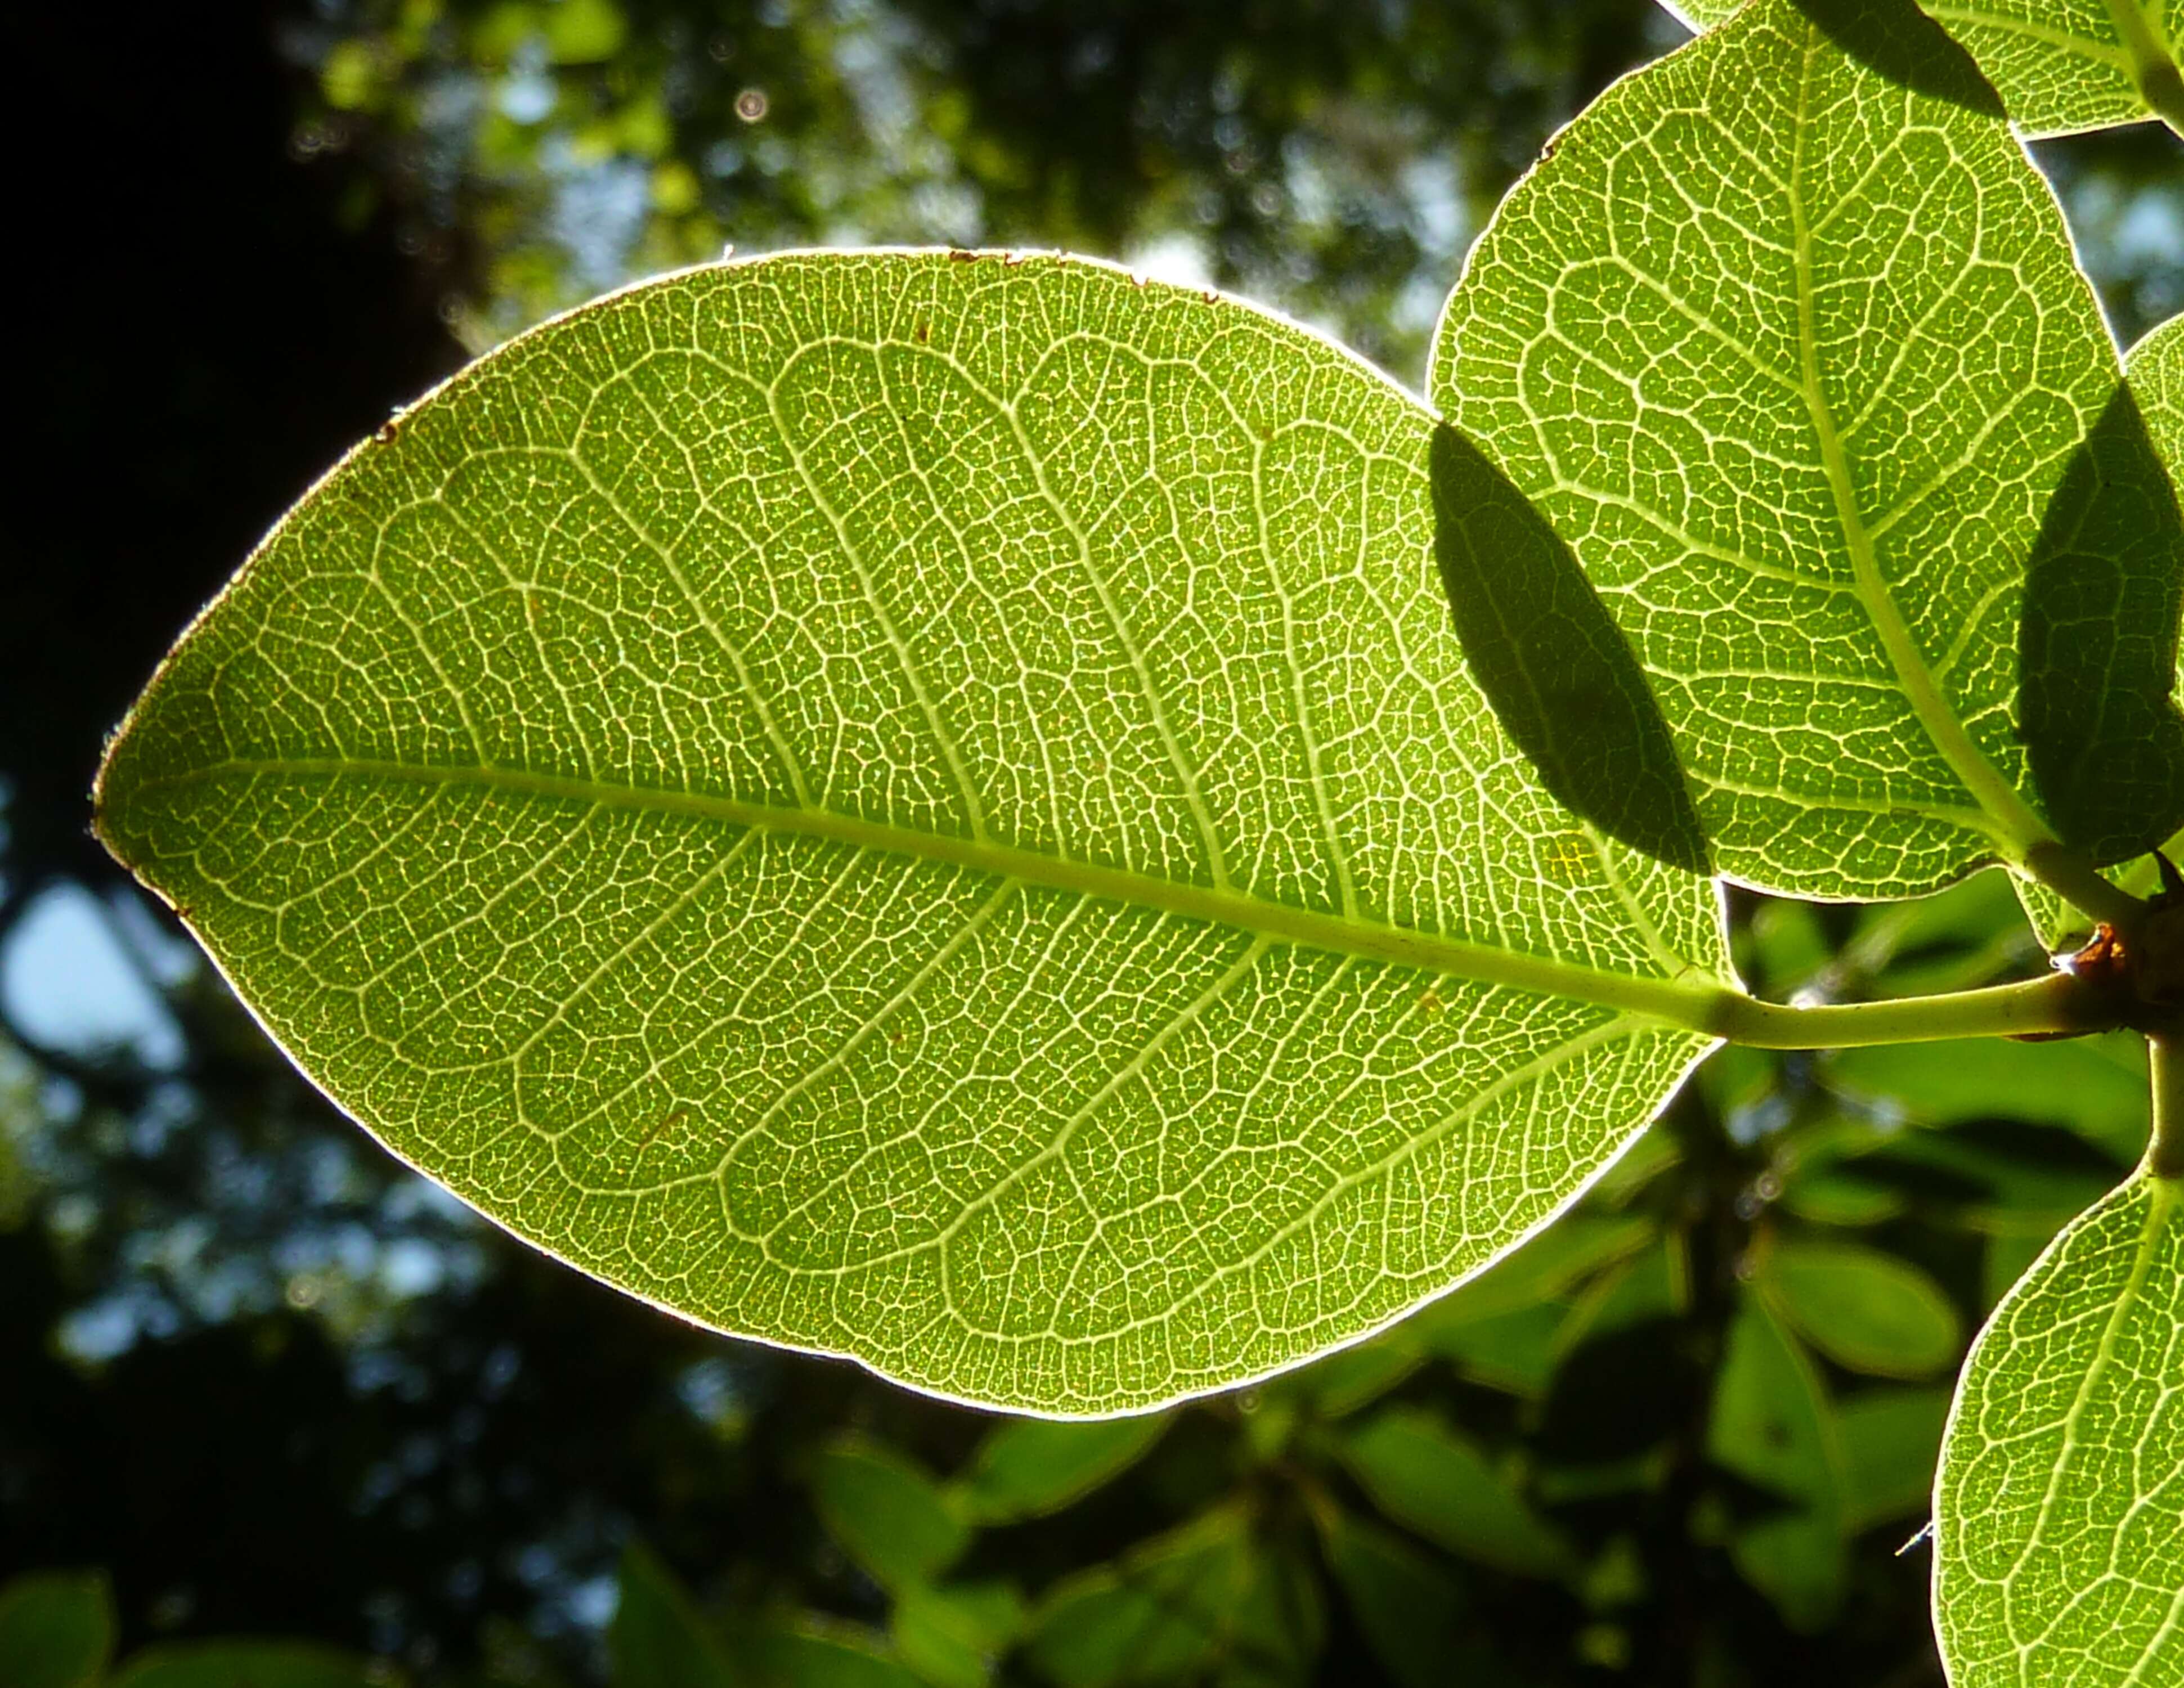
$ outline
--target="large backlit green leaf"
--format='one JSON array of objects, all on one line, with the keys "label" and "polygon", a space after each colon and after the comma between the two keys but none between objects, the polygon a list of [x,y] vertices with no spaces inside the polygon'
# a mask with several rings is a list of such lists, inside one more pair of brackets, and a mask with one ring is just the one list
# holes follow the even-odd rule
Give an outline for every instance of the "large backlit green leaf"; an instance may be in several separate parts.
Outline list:
[{"label": "large backlit green leaf", "polygon": [[2003,97],[2012,120],[2027,134],[2039,136],[2103,127],[2159,116],[2184,131],[2184,86],[2177,69],[2174,0],[1919,0],[1972,54]]},{"label": "large backlit green leaf", "polygon": [[2142,1173],[2069,1226],[1999,1306],[1974,1345],[1946,1435],[1936,1482],[1935,1612],[1942,1647],[1955,1688],[2048,1683],[2145,1688],[2184,1678],[2184,1186]]},{"label": "large backlit green leaf", "polygon": [[[1605,697],[1628,709],[1626,668],[1593,650],[1580,570],[1636,653],[1691,783],[1699,823],[1721,868],[1758,884],[1821,897],[1899,895],[1936,888],[1985,861],[2036,855],[2056,836],[2105,861],[2144,848],[2184,816],[2184,727],[2171,700],[2184,529],[2050,195],[1963,52],[1917,12],[1875,1],[1819,6],[1755,0],[1724,26],[1614,87],[1563,132],[1552,153],[1505,202],[1447,305],[1429,383],[1434,398],[1524,499],[1451,456],[1441,505],[1443,563],[1480,595],[1552,596],[1572,633],[1552,658],[1597,673],[1522,675],[1496,699],[1519,723],[1568,698],[1573,734]],[[1548,519],[1529,528],[1502,510],[1526,499]],[[1568,799],[1609,825],[1607,794]]]},{"label": "large backlit green leaf", "polygon": [[[1971,53],[2003,100],[2011,118],[2029,135],[2050,135],[2131,123],[2159,114],[2184,129],[2184,89],[2177,71],[2173,0],[1917,0]],[[1695,30],[1717,25],[1735,12],[1743,0],[1662,0],[1665,8]],[[1822,0],[1807,8],[1825,18],[1831,8]]]},{"label": "large backlit green leaf", "polygon": [[[2152,444],[2167,469],[2174,493],[2184,501],[2184,316],[2177,316],[2151,330],[2133,347],[2125,363],[2132,395]],[[2020,883],[2020,895],[2035,927],[2050,949],[2075,948],[2091,931],[2092,922],[2037,884]],[[2151,856],[2142,856],[2118,869],[2111,877],[2132,894],[2146,897],[2161,888],[2157,866]],[[2184,860],[2184,832],[2178,833],[2164,847],[2173,860]],[[2184,688],[2184,666],[2180,666],[2180,688]]]},{"label": "large backlit green leaf", "polygon": [[2127,376],[2149,436],[2170,475],[2173,491],[2184,500],[2184,315],[2166,320],[2141,338],[2126,358]]},{"label": "large backlit green leaf", "polygon": [[116,739],[100,786],[102,835],[190,924],[264,1022],[328,1093],[398,1152],[529,1240],[632,1291],[731,1331],[853,1356],[928,1390],[1078,1414],[1136,1407],[1263,1373],[1371,1329],[1479,1267],[1558,1211],[1660,1106],[1705,1044],[1661,1022],[1728,979],[1711,886],[1595,835],[1542,789],[1468,678],[1431,554],[1429,415],[1379,376],[1312,336],[1244,306],[1069,259],[818,253],[694,270],[593,304],[503,348],[364,445],[297,508],[170,657]]}]

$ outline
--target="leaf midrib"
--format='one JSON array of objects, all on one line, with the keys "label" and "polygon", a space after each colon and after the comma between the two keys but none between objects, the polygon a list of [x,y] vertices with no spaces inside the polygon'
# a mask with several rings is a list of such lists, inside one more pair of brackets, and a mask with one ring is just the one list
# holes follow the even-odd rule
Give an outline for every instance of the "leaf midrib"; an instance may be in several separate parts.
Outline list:
[{"label": "leaf midrib", "polygon": [[1814,71],[1825,36],[1808,20],[1787,191],[1793,231],[1793,257],[1802,394],[1851,562],[1856,588],[1916,716],[1949,766],[1998,830],[1997,844],[2020,865],[2040,845],[2055,843],[2055,836],[1976,746],[1942,693],[1896,604],[1875,555],[1872,535],[1859,507],[1847,456],[1823,387],[1814,308],[1813,231],[1803,195]]},{"label": "leaf midrib", "polygon": [[[1572,998],[1711,1034],[1724,1004],[1737,996],[1685,960],[1694,982],[1650,978],[1276,902],[1228,889],[1206,887],[973,838],[918,830],[815,807],[785,807],[705,793],[645,787],[480,764],[441,766],[348,757],[230,758],[182,772],[142,776],[131,783],[135,792],[180,788],[235,777],[386,780],[689,817],[831,842],[987,872],[1044,889],[1130,904],[1334,953],[1396,964],[1546,994]],[[127,839],[112,839],[126,859]]]}]

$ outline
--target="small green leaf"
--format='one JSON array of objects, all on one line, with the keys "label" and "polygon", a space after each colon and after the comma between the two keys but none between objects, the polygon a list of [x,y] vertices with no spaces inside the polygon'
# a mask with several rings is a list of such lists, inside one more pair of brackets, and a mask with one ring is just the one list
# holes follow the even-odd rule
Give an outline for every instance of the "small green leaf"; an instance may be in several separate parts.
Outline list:
[{"label": "small green leaf", "polygon": [[214,1641],[159,1646],[134,1654],[111,1682],[111,1688],[396,1688],[400,1680],[381,1663],[308,1643],[246,1641]]},{"label": "small green leaf", "polygon": [[816,1457],[812,1473],[813,1500],[822,1523],[855,1561],[883,1587],[896,1591],[930,1581],[945,1571],[968,1546],[972,1531],[937,1483],[908,1458],[883,1444],[853,1439],[825,1449]]},{"label": "small green leaf", "polygon": [[1731,1324],[1709,1424],[1709,1453],[1715,1462],[1779,1499],[1780,1510],[1736,1526],[1730,1538],[1730,1554],[1741,1574],[1774,1604],[1791,1629],[1814,1633],[1831,1623],[1842,1599],[1847,1571],[1843,1502],[1843,1456],[1831,1405],[1813,1365],[1758,1297],[1747,1296]]},{"label": "small green leaf", "polygon": [[1381,1413],[1341,1443],[1342,1457],[1383,1514],[1460,1555],[1518,1575],[1556,1579],[1573,1568],[1569,1549],[1559,1533],[1524,1501],[1475,1446],[1432,1412],[1400,1407]]},{"label": "small green leaf", "polygon": [[1401,1688],[1444,1688],[1467,1679],[1462,1669],[1460,1626],[1467,1607],[1462,1591],[1449,1572],[1388,1532],[1332,1508],[1319,1520],[1327,1566],[1374,1654]]},{"label": "small green leaf", "polygon": [[976,1525],[997,1525],[1045,1515],[1060,1510],[1114,1478],[1141,1457],[1167,1429],[1168,1420],[1153,1414],[1086,1423],[1032,1419],[1015,1419],[999,1425],[982,1440],[967,1468],[950,1486],[955,1505],[961,1514]]},{"label": "small green leaf", "polygon": [[718,1638],[696,1610],[688,1594],[669,1568],[643,1545],[632,1540],[624,1550],[620,1573],[618,1602],[607,1640],[617,1688],[730,1688],[734,1680]]},{"label": "small green leaf", "polygon": [[1212,1512],[1135,1550],[1114,1565],[1095,1568],[1067,1579],[1042,1602],[1024,1648],[1030,1663],[1060,1688],[1112,1688],[1198,1680],[1217,1662],[1245,1666],[1244,1680],[1282,1680],[1306,1675],[1316,1642],[1315,1621],[1293,1598],[1278,1563],[1262,1551],[1239,1512]]},{"label": "small green leaf", "polygon": [[1814,1223],[1841,1227],[1859,1227],[1880,1224],[1907,1210],[1908,1200],[1901,1191],[1846,1173],[1819,1173],[1791,1176],[1780,1201],[1785,1209]]},{"label": "small green leaf", "polygon": [[1832,959],[1834,948],[1821,928],[1816,911],[1811,905],[1770,899],[1762,902],[1751,916],[1749,935],[1765,994],[1785,1000]]},{"label": "small green leaf", "polygon": [[88,1688],[100,1680],[110,1657],[114,1641],[114,1615],[110,1585],[103,1571],[38,1573],[21,1577],[0,1588],[0,1677],[14,1688]]},{"label": "small green leaf", "polygon": [[1952,1397],[1950,1389],[1936,1388],[1886,1388],[1869,1390],[1836,1407],[1837,1434],[1844,1457],[1843,1493],[1847,1529],[1852,1533],[1909,1514],[1924,1513],[1930,1505],[1936,1462]]},{"label": "small green leaf", "polygon": [[1880,1251],[1851,1243],[1785,1240],[1767,1253],[1758,1282],[1776,1311],[1815,1349],[1847,1368],[1877,1376],[1915,1379],[1953,1364],[1960,1351],[1964,1334],[1954,1306],[1929,1275],[1908,1262]]},{"label": "small green leaf", "polygon": [[2018,1688],[2028,1682],[2068,1682],[2090,1688],[2153,1688],[2184,1673],[2184,1186],[2141,1173],[2069,1226],[2002,1303],[1973,1345],[1945,1438],[1937,1481],[1934,1613],[1953,1688]]},{"label": "small green leaf", "polygon": [[1140,1408],[1272,1373],[1364,1334],[1475,1271],[1554,1215],[1654,1114],[1707,1045],[1698,1011],[1731,983],[1713,889],[1582,826],[1526,768],[1467,671],[1431,554],[1429,411],[1316,337],[1256,310],[1079,260],[967,254],[794,254],[686,272],[615,295],[510,342],[362,445],[293,511],[172,655],[114,741],[99,789],[102,836],[179,911],[275,1036],[335,1099],[406,1158],[536,1244],[636,1293],[739,1334],[841,1353],[933,1392],[1072,1417]]},{"label": "small green leaf", "polygon": [[1022,1596],[1011,1585],[991,1582],[937,1589],[921,1585],[906,1588],[896,1599],[890,1618],[891,1633],[900,1657],[934,1688],[978,1688],[991,1679],[998,1657],[1022,1627],[1025,1615]]},{"label": "small green leaf", "polygon": [[2065,1214],[2049,1222],[2047,1214],[2030,1216],[2024,1228],[1992,1233],[1989,1235],[1982,1262],[1981,1285],[1986,1306],[1992,1311],[2029,1271],[2052,1240],[2075,1215]]},{"label": "small green leaf", "polygon": [[[1613,87],[1567,128],[1479,240],[1440,324],[1429,388],[1446,417],[1546,518],[1637,655],[1689,777],[1713,861],[1735,877],[1797,895],[1889,898],[1936,889],[1990,861],[2025,861],[2062,840],[2108,862],[2145,849],[2184,819],[2184,721],[2172,700],[2184,528],[2051,194],[1963,51],[1908,3],[1754,0],[1720,28]],[[1585,679],[1542,672],[1538,698],[1585,697]],[[1622,668],[1608,663],[1591,689],[1613,691]],[[1546,543],[1501,523],[1507,545]]]}]

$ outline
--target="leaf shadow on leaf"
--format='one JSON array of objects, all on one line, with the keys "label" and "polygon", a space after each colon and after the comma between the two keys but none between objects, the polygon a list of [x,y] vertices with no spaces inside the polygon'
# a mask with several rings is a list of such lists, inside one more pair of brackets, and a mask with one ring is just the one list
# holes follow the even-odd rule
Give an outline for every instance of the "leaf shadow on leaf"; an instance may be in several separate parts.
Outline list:
[{"label": "leaf shadow on leaf", "polygon": [[2068,465],[2048,504],[2028,565],[2019,633],[2018,729],[2042,805],[2064,841],[2107,861],[2139,854],[2164,840],[2184,817],[2184,719],[2174,702],[2180,610],[2184,610],[2184,517],[2131,390],[2121,382]]},{"label": "leaf shadow on leaf", "polygon": [[1941,99],[1999,122],[2005,119],[2003,103],[1970,53],[1913,0],[1791,0],[1797,9],[1842,52],[1884,79],[1922,95]]},{"label": "leaf shadow on leaf", "polygon": [[1568,547],[1522,493],[1457,430],[1440,423],[1429,448],[1436,556],[1468,666],[1502,722],[1557,799],[1609,836],[1676,867],[1702,874],[1712,871],[1709,845],[1668,727],[1632,649]]}]

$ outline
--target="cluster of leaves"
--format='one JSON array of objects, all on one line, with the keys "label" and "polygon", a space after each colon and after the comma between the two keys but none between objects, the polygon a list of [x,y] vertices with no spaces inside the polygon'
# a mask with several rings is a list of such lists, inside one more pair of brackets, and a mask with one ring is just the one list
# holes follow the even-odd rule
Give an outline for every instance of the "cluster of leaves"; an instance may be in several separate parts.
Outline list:
[{"label": "cluster of leaves", "polygon": [[[189,923],[312,1076],[393,1146],[514,1230],[649,1300],[783,1345],[840,1350],[929,1391],[1068,1416],[1135,1411],[1266,1375],[1359,1337],[1502,1257],[1603,1178],[1719,1038],[1778,1048],[2138,1025],[2155,1032],[2156,1140],[2146,1162],[2031,1264],[1973,1352],[1941,1472],[1936,1620],[1960,1683],[2059,1658],[2124,1680],[2172,1656],[2176,1505],[2181,1106],[2162,905],[2103,879],[2184,822],[2184,727],[2174,704],[2184,522],[2163,453],[2184,461],[2184,330],[2148,337],[2126,386],[2054,208],[2008,126],[2051,127],[2003,54],[1997,88],[1909,0],[1757,0],[1700,42],[1610,91],[1504,203],[1444,311],[1426,408],[1312,337],[1253,309],[1074,260],[830,253],[697,270],[604,301],[517,342],[387,427],[302,504],[176,652],[118,738],[102,780],[101,834]],[[1747,1250],[1710,1422],[1714,1460],[1791,1504],[1730,1536],[1740,1568],[1797,1624],[1825,1620],[1829,1554],[1933,1425],[1935,1400],[1832,1401],[1795,1334],[1853,1369],[1945,1362],[1958,1337],[1948,1299],[1886,1256],[1771,1235]],[[1172,1596],[1217,1587],[1223,1620],[1306,1612],[1216,1518],[1028,1613],[996,1590],[940,1580],[967,1546],[965,1508],[900,1461],[850,1446],[822,1462],[820,1510],[893,1601],[896,1649],[935,1674],[1074,1621],[1056,1657],[1160,1652]],[[1930,894],[2003,861],[2051,941],[2085,911],[2120,928],[2086,976],[1894,1000],[1857,971],[1785,1006],[1748,994],[1730,962],[1714,876],[1833,900]],[[1493,1468],[1451,1428],[1393,1407],[1332,1445],[1383,1511],[1452,1540]],[[1546,1234],[1658,1312],[1686,1279],[1668,1244],[1647,1268],[1576,1228]],[[1549,1568],[1552,1534],[1511,1498],[1464,1546]],[[1455,1319],[1538,1242],[1421,1318]],[[2135,115],[2165,97],[2133,45]],[[1888,1205],[1840,1176],[1837,1218]],[[1398,1379],[1402,1342],[1347,1361]]]},{"label": "cluster of leaves", "polygon": [[[237,1209],[237,1150],[220,1146],[277,1075],[242,1047],[246,1030],[193,980],[171,998],[192,1038],[200,1111],[176,1121],[171,1079],[144,1097],[120,1084],[70,1123],[8,1123],[24,1189],[86,1275],[64,1332],[126,1308],[164,1358],[120,1359],[109,1390],[157,1398],[180,1443],[131,1430],[142,1458],[116,1474],[138,1540],[125,1579],[149,1608],[193,1586],[196,1632],[303,1623],[392,1655],[421,1681],[540,1685],[584,1668],[562,1613],[511,1611],[589,1585],[628,1529],[655,1539],[702,1590],[704,1646],[758,1682],[971,1680],[966,1651],[1000,1682],[1098,1680],[1098,1631],[1064,1621],[1088,1588],[1159,1593],[1167,1549],[1218,1545],[1228,1560],[1189,1562],[1206,1600],[1128,1659],[1129,1681],[1178,1685],[1221,1677],[1440,1682],[1453,1659],[1481,1681],[1700,1680],[1732,1688],[1797,1636],[1800,1682],[1917,1680],[1922,1557],[1892,1556],[1920,1522],[1961,1339],[2056,1229],[2137,1158],[2146,1134],[2143,1059],[2131,1039],[1847,1051],[1820,1060],[1727,1052],[1579,1208],[1507,1262],[1381,1336],[1254,1391],[1162,1416],[1093,1424],[1011,1423],[902,1399],[822,1364],[707,1347],[669,1325],[663,1353],[613,1306],[506,1248],[488,1249],[487,1289],[464,1274],[386,1309],[379,1261],[421,1239],[386,1222],[418,1186],[379,1179],[334,1130],[267,1122],[251,1143],[274,1179]],[[1935,902],[1859,911],[1740,902],[1740,970],[1773,997],[1976,987],[2038,959],[2005,879],[1988,873]],[[254,1499],[233,1481],[154,1500],[140,1479],[191,1437],[190,1377],[223,1414],[235,1390],[267,1398],[239,1440],[304,1451]],[[258,1282],[335,1342],[366,1397],[412,1404],[333,1417],[293,1366],[253,1364],[273,1331],[230,1344],[191,1329],[265,1316]],[[640,1554],[624,1569],[613,1674],[624,1685],[707,1680],[632,1662],[666,1574]],[[274,1519],[288,1552],[307,1541],[332,1603],[309,1607],[241,1550]],[[20,1548],[51,1551],[55,1520],[103,1507],[82,1482],[47,1496],[23,1492]],[[1294,1611],[1240,1633],[1227,1596],[1265,1584],[1290,1592]],[[661,1466],[609,1480],[575,1449],[600,1443]],[[974,1591],[987,1627],[927,1633]],[[162,1557],[153,1546],[170,1509],[194,1552]],[[220,1568],[200,1562],[213,1513],[226,1513]],[[380,1259],[323,1246],[369,1225]],[[185,1253],[175,1232],[212,1216],[219,1234]],[[104,1217],[86,1233],[62,1217],[95,1195]],[[0,1409],[0,1460],[29,1428]],[[359,1634],[337,1617],[343,1602],[379,1613]],[[164,1166],[189,1145],[209,1153],[201,1171]],[[476,1604],[448,1601],[483,1565]],[[549,1583],[530,1564],[552,1543]]]}]

